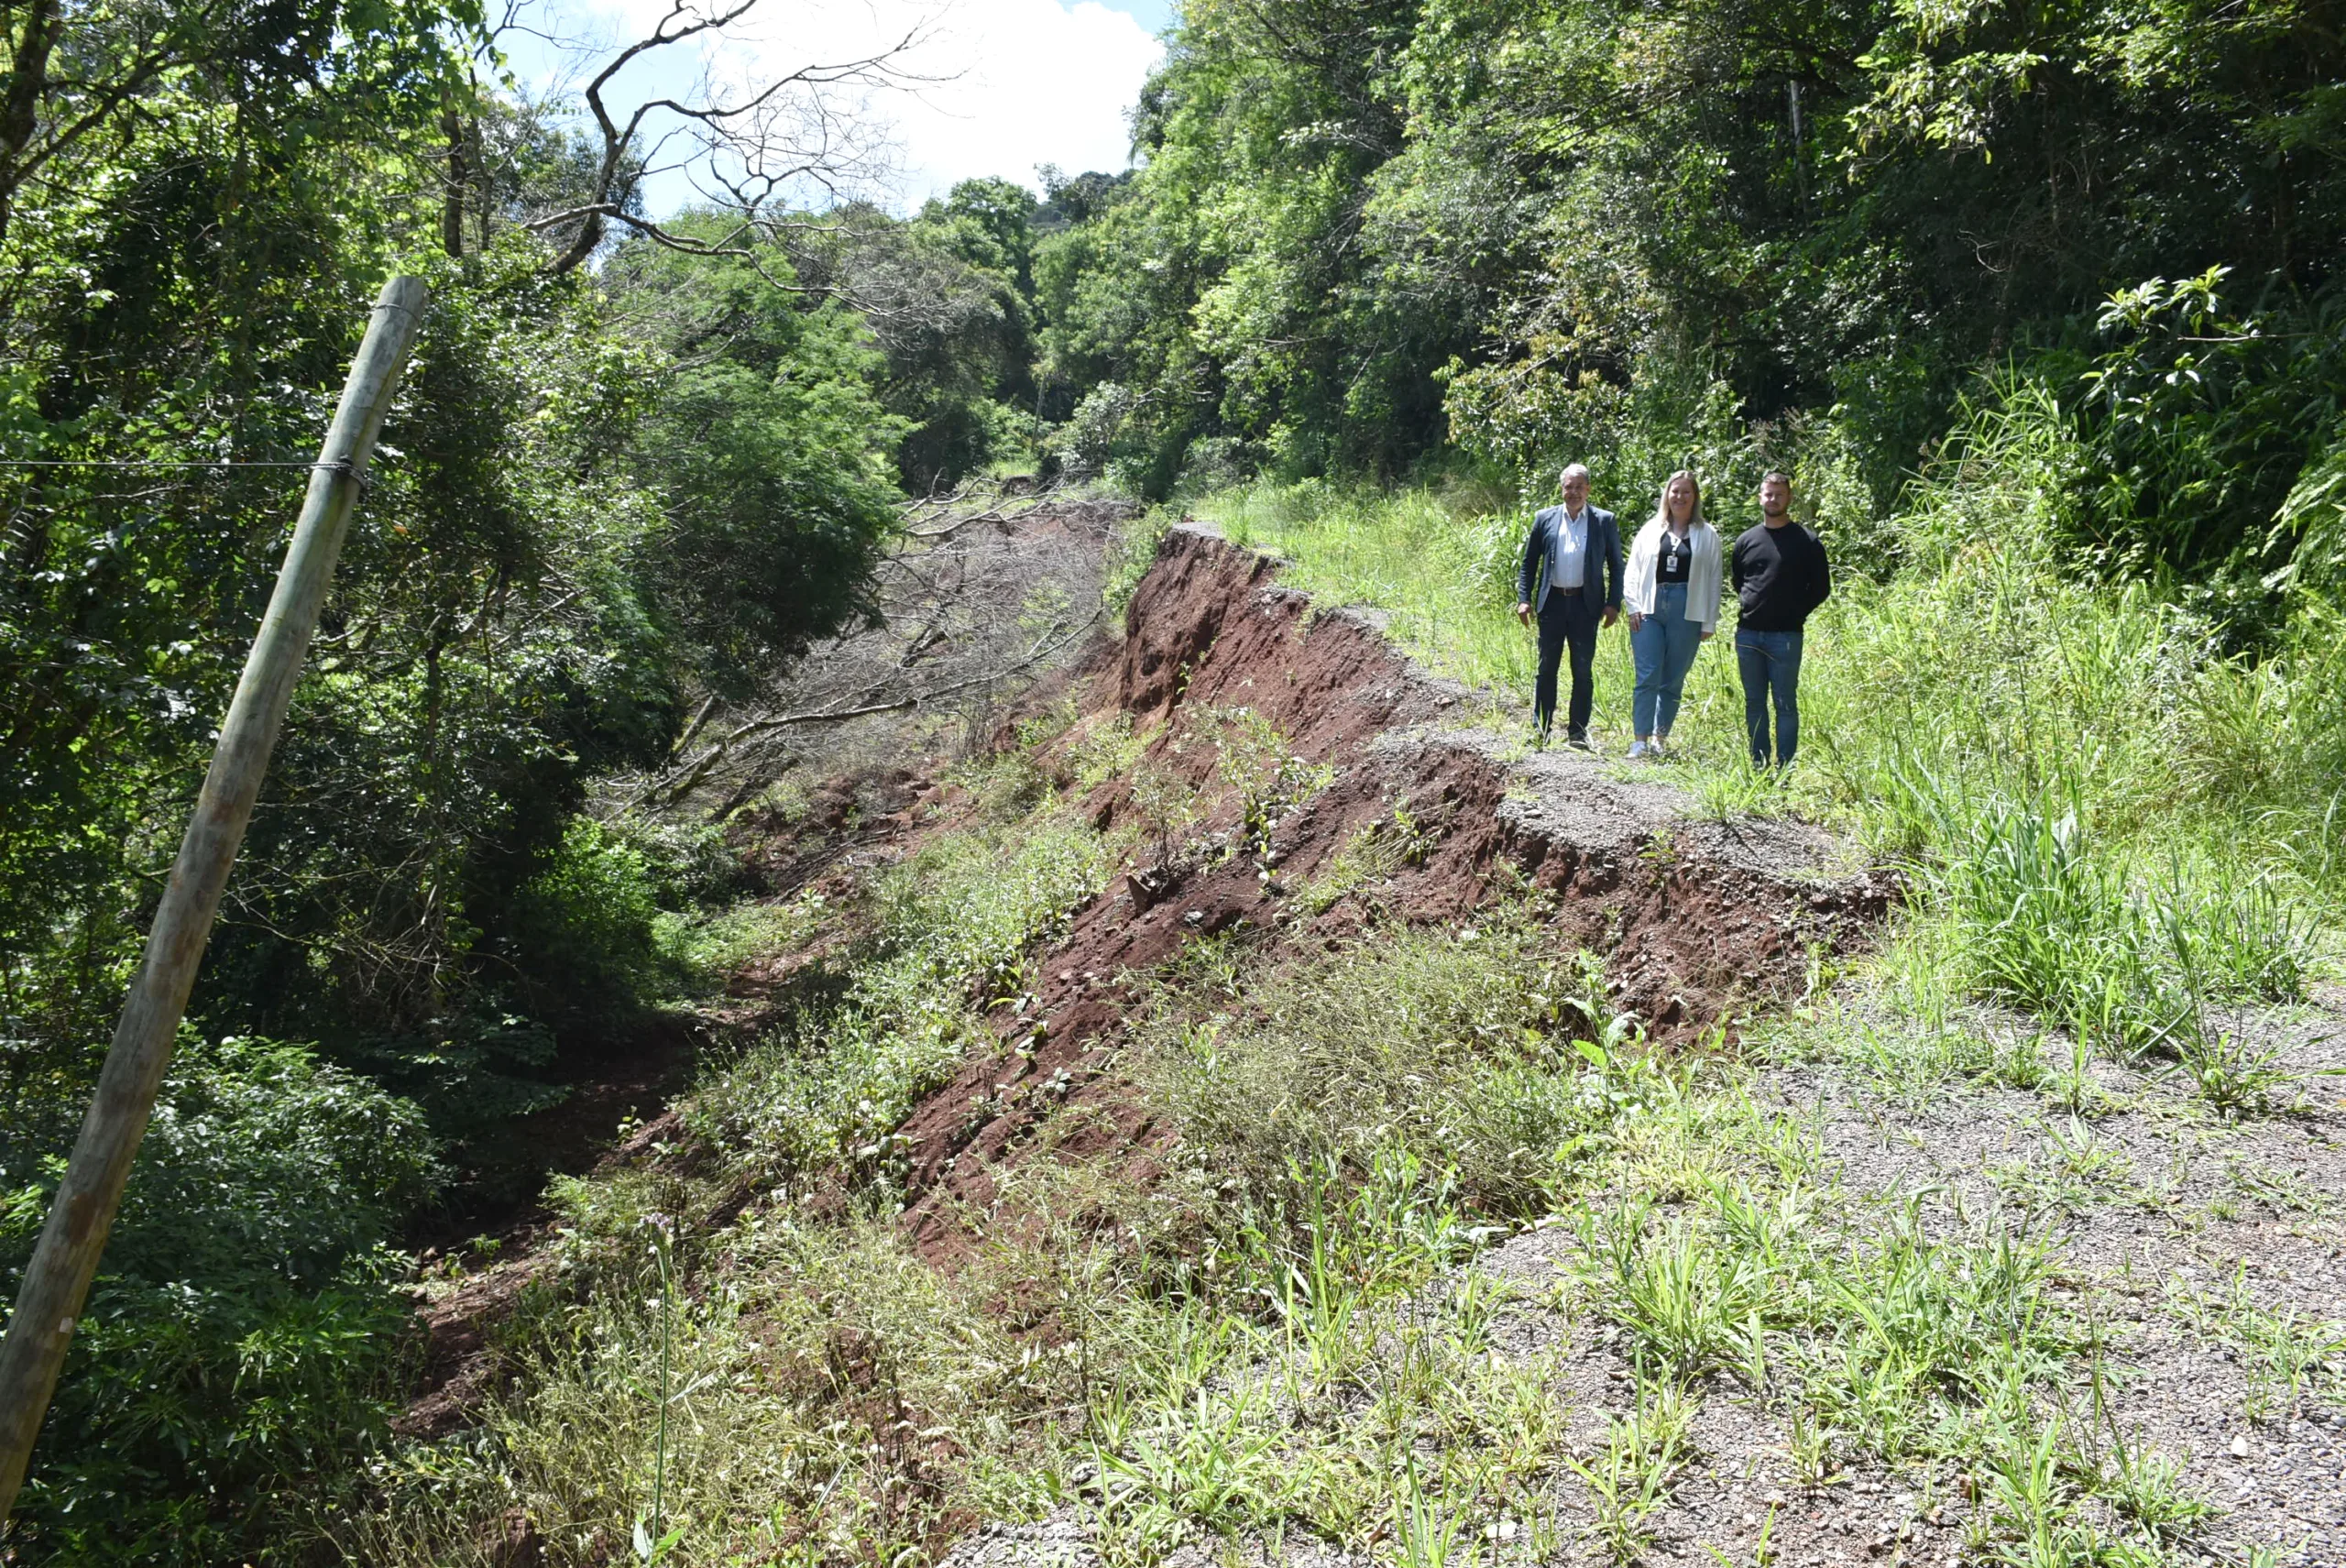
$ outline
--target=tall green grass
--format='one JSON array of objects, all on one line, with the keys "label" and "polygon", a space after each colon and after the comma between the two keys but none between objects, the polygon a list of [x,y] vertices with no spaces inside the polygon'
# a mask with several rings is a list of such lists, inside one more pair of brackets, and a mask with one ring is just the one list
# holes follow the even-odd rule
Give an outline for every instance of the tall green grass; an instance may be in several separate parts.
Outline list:
[{"label": "tall green grass", "polygon": [[[2317,598],[2298,601],[2281,641],[2254,658],[2221,652],[2219,630],[2140,583],[2095,583],[2054,542],[2077,536],[2071,510],[2085,456],[2050,392],[2018,381],[1971,409],[1900,515],[1854,532],[1840,519],[1826,533],[1842,543],[1833,600],[1810,622],[1802,685],[1801,760],[1785,779],[1748,770],[1732,647],[1733,608],[1696,663],[1663,776],[1683,783],[1709,810],[1791,810],[1836,826],[1882,855],[1933,869],[1922,885],[1941,937],[1906,948],[1910,960],[1950,963],[1956,992],[2014,1003],[2136,1051],[2179,1030],[2183,1014],[2213,999],[2293,999],[2346,890],[2346,614]],[[1485,488],[1382,490],[1313,483],[1246,487],[1199,505],[1232,536],[1289,558],[1288,580],[1330,600],[1383,608],[1394,636],[1429,667],[1528,701],[1533,641],[1512,620],[1514,561],[1529,510]],[[1595,731],[1609,750],[1626,741],[1632,677],[1625,633],[1617,628],[1599,640]],[[1634,520],[1642,498],[1602,494],[1597,498]]]},{"label": "tall green grass", "polygon": [[1290,485],[1257,485],[1205,498],[1194,509],[1233,540],[1288,557],[1286,579],[1329,606],[1366,605],[1387,612],[1389,633],[1426,663],[1469,684],[1527,696],[1533,670],[1533,643],[1512,616],[1516,554],[1523,525],[1503,493],[1483,487],[1376,490],[1310,479]]}]

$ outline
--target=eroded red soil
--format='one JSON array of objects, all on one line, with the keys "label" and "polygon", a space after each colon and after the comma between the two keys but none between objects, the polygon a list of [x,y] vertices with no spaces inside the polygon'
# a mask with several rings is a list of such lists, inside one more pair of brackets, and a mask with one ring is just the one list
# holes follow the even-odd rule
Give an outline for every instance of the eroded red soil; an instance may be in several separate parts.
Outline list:
[{"label": "eroded red soil", "polygon": [[[1505,891],[1542,899],[1561,944],[1600,953],[1616,999],[1666,1043],[1692,1044],[1805,984],[1811,950],[1863,944],[1897,892],[1888,876],[1847,865],[1828,836],[1785,820],[1702,820],[1683,795],[1585,754],[1525,754],[1461,719],[1477,695],[1415,670],[1365,614],[1316,609],[1308,596],[1277,585],[1274,561],[1187,526],[1170,532],[1130,606],[1122,640],[1102,636],[1081,662],[1037,685],[997,736],[1007,746],[1017,718],[1073,703],[1078,721],[1037,758],[1072,786],[1078,748],[1120,721],[1142,742],[1138,765],[1096,787],[1079,806],[1098,828],[1135,828],[1145,858],[1075,913],[1063,938],[1039,957],[1026,1005],[996,1014],[1003,1043],[919,1103],[899,1129],[910,1144],[912,1199],[903,1223],[926,1256],[948,1267],[970,1249],[964,1217],[983,1212],[1064,1105],[1090,1113],[1054,1121],[1049,1157],[1120,1157],[1125,1179],[1149,1182],[1168,1135],[1113,1058],[1143,975],[1198,937],[1241,929],[1260,964],[1340,946],[1378,921],[1461,921]],[[927,763],[837,779],[794,821],[749,819],[739,827],[747,859],[774,896],[817,889],[849,905],[871,872],[967,821],[971,801]],[[432,1311],[434,1378],[401,1426],[428,1432],[459,1422],[481,1389],[481,1328],[532,1272],[520,1258],[445,1299]],[[1266,837],[1248,840],[1215,743],[1243,708],[1260,718],[1321,786],[1271,811]],[[853,934],[837,929],[804,950],[762,958],[737,975],[718,1013],[730,1029],[754,1030],[832,963]],[[1205,813],[1168,837],[1135,788],[1144,774],[1193,787]],[[1378,847],[1373,873],[1333,900],[1302,895]],[[611,1159],[643,1157],[641,1135]]]},{"label": "eroded red soil", "polygon": [[[1580,754],[1516,757],[1491,733],[1449,727],[1472,694],[1415,670],[1365,616],[1316,612],[1308,596],[1277,585],[1273,561],[1197,529],[1174,531],[1131,605],[1123,644],[1070,685],[1086,727],[1121,712],[1147,740],[1141,766],[1212,791],[1219,752],[1204,738],[1242,707],[1266,719],[1296,758],[1333,770],[1332,781],[1275,822],[1266,842],[1211,855],[1174,855],[1117,881],[1077,914],[1065,938],[1041,959],[1033,1003],[1003,1026],[1006,1046],[923,1102],[900,1130],[911,1142],[915,1198],[905,1221],[929,1256],[947,1260],[962,1249],[955,1213],[981,1212],[1062,1102],[1092,1109],[1055,1148],[1075,1156],[1131,1151],[1131,1177],[1145,1180],[1160,1133],[1108,1055],[1134,997],[1129,976],[1164,962],[1192,937],[1245,927],[1260,931],[1259,961],[1342,943],[1372,918],[1456,922],[1507,888],[1545,898],[1561,942],[1601,953],[1617,999],[1666,1042],[1686,1043],[1805,984],[1810,949],[1861,942],[1896,891],[1888,877],[1842,867],[1828,838],[1793,823],[1697,821],[1683,797]],[[1409,850],[1371,884],[1314,914],[1296,894],[1379,836]],[[1131,773],[1102,785],[1082,807],[1103,828],[1143,817]],[[1190,831],[1210,845],[1240,837],[1237,792],[1223,787],[1218,807]]]}]

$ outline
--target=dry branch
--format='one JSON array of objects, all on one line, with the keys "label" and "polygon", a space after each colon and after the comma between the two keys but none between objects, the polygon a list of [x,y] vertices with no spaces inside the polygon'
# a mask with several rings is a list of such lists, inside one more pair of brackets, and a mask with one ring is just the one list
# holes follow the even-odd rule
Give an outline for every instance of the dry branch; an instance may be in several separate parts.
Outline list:
[{"label": "dry branch", "polygon": [[[590,77],[583,93],[601,146],[587,200],[531,220],[524,226],[539,234],[578,225],[568,244],[545,265],[551,274],[570,272],[592,256],[616,224],[661,246],[694,254],[743,258],[778,287],[797,287],[764,273],[757,243],[805,224],[788,217],[817,188],[834,203],[884,170],[882,131],[864,111],[862,98],[872,92],[933,82],[908,70],[905,58],[924,41],[927,25],[920,22],[866,56],[806,65],[728,91],[704,70],[696,92],[682,97],[659,96],[615,110],[615,81],[629,65],[652,52],[722,34],[753,11],[761,0],[722,0],[716,5],[673,0],[649,34],[619,50]],[[714,240],[679,232],[632,209],[631,190],[647,173],[685,166],[718,188],[695,183],[708,205],[733,216],[732,229]],[[689,149],[673,163],[659,165],[660,148],[679,137]],[[642,145],[648,129],[672,124],[649,152]]]},{"label": "dry branch", "polygon": [[739,796],[745,777],[770,777],[788,763],[771,748],[784,735],[819,729],[839,730],[884,716],[981,709],[1003,688],[1031,678],[1069,653],[1099,626],[1102,617],[1100,559],[1112,505],[962,492],[907,502],[899,546],[882,565],[875,586],[880,623],[825,643],[753,703],[728,705],[712,696],[701,704],[672,753],[670,763],[623,797],[629,806],[676,807],[722,779],[725,794]]}]

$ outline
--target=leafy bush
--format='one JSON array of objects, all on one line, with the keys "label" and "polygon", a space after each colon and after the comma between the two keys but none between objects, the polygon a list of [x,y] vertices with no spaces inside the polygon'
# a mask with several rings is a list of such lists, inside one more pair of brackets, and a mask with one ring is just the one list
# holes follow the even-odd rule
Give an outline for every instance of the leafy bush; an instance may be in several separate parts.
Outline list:
[{"label": "leafy bush", "polygon": [[1558,951],[1527,914],[1498,912],[1478,927],[1381,934],[1343,953],[1257,980],[1240,1006],[1197,1017],[1169,1012],[1145,1034],[1143,1075],[1180,1135],[1182,1156],[1255,1204],[1286,1201],[1297,1170],[1331,1163],[1358,1177],[1385,1151],[1403,1151],[1431,1172],[1451,1172],[1461,1201],[1498,1214],[1524,1213],[1546,1197],[1561,1153],[1607,1108],[1590,1099],[1573,1039],[1598,1041],[1611,1022],[1597,970]]},{"label": "leafy bush", "polygon": [[[231,1559],[275,1517],[311,1494],[316,1481],[382,1437],[411,1311],[399,1287],[407,1263],[384,1245],[395,1225],[429,1193],[438,1173],[419,1112],[301,1046],[237,1037],[209,1043],[189,1037],[175,1062],[144,1142],[17,1510],[13,1545],[30,1561],[207,1564]],[[0,1221],[0,1251],[13,1294],[59,1177],[72,1108],[58,1104],[45,1116],[14,1119],[0,1146],[0,1178],[11,1190]]]},{"label": "leafy bush", "polygon": [[548,865],[524,887],[513,923],[515,970],[523,978],[525,1000],[540,1014],[576,1015],[608,1012],[670,990],[682,977],[681,967],[659,944],[660,878],[645,848],[585,816],[573,818]]},{"label": "leafy bush", "polygon": [[1047,810],[1036,817],[934,842],[883,878],[876,893],[877,937],[838,1002],[811,1005],[702,1086],[686,1110],[689,1125],[748,1167],[776,1177],[842,1158],[883,1179],[897,1169],[893,1132],[918,1098],[946,1080],[971,1046],[999,1043],[979,1016],[981,1008],[1018,997],[1028,950],[1100,885],[1111,861],[1104,840],[1080,824]]}]

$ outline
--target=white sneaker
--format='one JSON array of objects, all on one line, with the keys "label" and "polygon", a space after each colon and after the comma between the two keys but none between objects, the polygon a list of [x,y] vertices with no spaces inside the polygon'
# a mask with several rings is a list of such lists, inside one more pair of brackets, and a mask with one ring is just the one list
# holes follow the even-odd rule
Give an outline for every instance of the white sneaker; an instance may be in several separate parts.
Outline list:
[{"label": "white sneaker", "polygon": [[1642,740],[1635,740],[1631,744],[1627,754],[1629,759],[1635,760],[1647,756],[1650,749],[1648,742]]},{"label": "white sneaker", "polygon": [[1654,760],[1661,760],[1665,754],[1664,738],[1658,736],[1649,743],[1647,753],[1648,757]]}]

